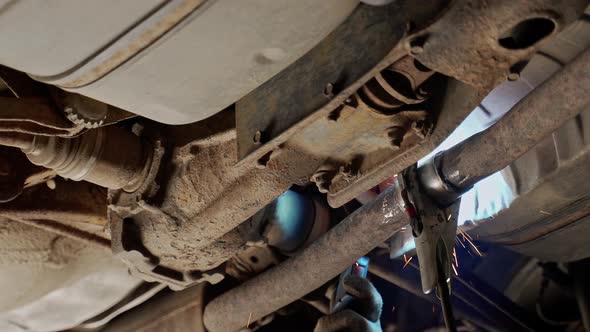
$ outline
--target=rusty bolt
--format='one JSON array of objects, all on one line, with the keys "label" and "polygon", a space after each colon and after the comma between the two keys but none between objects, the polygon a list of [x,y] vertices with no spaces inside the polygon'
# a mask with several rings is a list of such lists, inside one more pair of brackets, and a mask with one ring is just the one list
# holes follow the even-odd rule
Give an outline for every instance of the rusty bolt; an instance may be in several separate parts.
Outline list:
[{"label": "rusty bolt", "polygon": [[334,176],[335,175],[333,171],[325,170],[319,170],[311,176],[310,180],[315,183],[320,193],[328,193],[331,182]]},{"label": "rusty bolt", "polygon": [[425,121],[419,120],[421,121],[416,121],[412,123],[411,128],[413,130],[417,137],[421,138],[419,139],[424,139],[426,136],[428,129],[426,125]]},{"label": "rusty bolt", "polygon": [[256,144],[262,144],[263,142],[263,137],[264,133],[262,131],[258,130],[255,134],[253,138],[253,142]]},{"label": "rusty bolt", "polygon": [[323,93],[327,98],[331,98],[334,97],[334,84],[332,83],[327,83],[325,87],[324,88]]},{"label": "rusty bolt", "polygon": [[528,61],[521,61],[514,64],[510,67],[506,78],[507,78],[508,81],[515,81],[519,79],[520,79],[520,75],[522,71],[526,66],[528,63]]},{"label": "rusty bolt", "polygon": [[354,169],[352,164],[347,164],[345,165],[340,167],[339,169],[339,173],[345,181],[350,182],[354,178],[356,174],[356,170]]},{"label": "rusty bolt", "polygon": [[520,77],[520,73],[516,72],[510,72],[507,76],[507,80],[510,81],[515,81],[519,79]]},{"label": "rusty bolt", "polygon": [[413,55],[417,55],[423,53],[424,49],[425,41],[426,43],[427,36],[420,36],[413,38],[409,43],[410,53]]},{"label": "rusty bolt", "polygon": [[410,52],[412,53],[410,54],[416,55],[421,54],[423,51],[423,47],[421,46],[411,46]]},{"label": "rusty bolt", "polygon": [[390,141],[390,144],[392,148],[396,149],[396,150],[400,148],[403,141],[406,130],[403,126],[392,126],[386,130],[386,134]]}]

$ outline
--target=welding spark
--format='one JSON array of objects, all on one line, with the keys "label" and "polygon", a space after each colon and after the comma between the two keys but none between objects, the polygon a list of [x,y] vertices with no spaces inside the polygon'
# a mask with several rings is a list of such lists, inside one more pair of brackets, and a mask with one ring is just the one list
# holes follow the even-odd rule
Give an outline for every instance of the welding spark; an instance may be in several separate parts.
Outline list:
[{"label": "welding spark", "polygon": [[458,230],[464,240],[462,242],[461,239],[457,234],[456,240],[467,252],[469,255],[473,256],[470,251],[469,249],[468,251],[465,245],[464,242],[467,242],[474,250],[479,256],[483,256],[481,252],[473,242],[473,240],[471,236],[459,228],[458,229]]},{"label": "welding spark", "polygon": [[471,240],[472,239],[467,238],[467,241],[473,248],[479,256],[483,256],[482,254],[477,247]]},{"label": "welding spark", "polygon": [[460,232],[464,239],[465,241],[465,238],[469,238],[469,239],[473,240],[469,234],[464,231],[460,228],[458,228],[459,233]]},{"label": "welding spark", "polygon": [[455,247],[454,249],[453,247],[453,261],[451,265],[456,276],[457,275],[458,277],[458,273],[457,268],[459,267],[458,260]]},{"label": "welding spark", "polygon": [[459,237],[457,234],[456,241],[457,242],[465,249],[466,249],[466,247]]},{"label": "welding spark", "polygon": [[413,256],[408,259],[406,255],[405,254],[403,255],[404,261],[405,262],[402,269],[405,269],[409,263],[410,263],[413,258]]},{"label": "welding spark", "polygon": [[538,212],[548,215],[552,215],[552,213],[545,211],[541,210]]},{"label": "welding spark", "polygon": [[463,239],[463,243],[464,242],[466,238],[464,233],[461,231],[460,232],[460,233]]}]

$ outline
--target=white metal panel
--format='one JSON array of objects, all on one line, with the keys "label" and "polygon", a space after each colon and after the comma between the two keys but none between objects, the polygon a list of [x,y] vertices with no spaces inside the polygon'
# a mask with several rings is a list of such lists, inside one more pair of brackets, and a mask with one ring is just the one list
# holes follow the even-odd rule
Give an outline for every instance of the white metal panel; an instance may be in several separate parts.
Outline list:
[{"label": "white metal panel", "polygon": [[[358,0],[239,0],[208,0],[183,22],[152,45],[104,77],[93,83],[79,88],[68,89],[160,122],[171,124],[180,124],[198,121],[210,116],[230,105],[292,63],[312,48],[348,17],[358,4]],[[59,85],[65,83],[71,77],[63,77],[58,80],[43,80],[48,83]]]},{"label": "white metal panel", "polygon": [[165,0],[128,0],[124,1],[112,0],[51,0],[47,1],[37,0],[0,1],[0,64],[26,72],[33,75],[50,76],[62,74],[70,70],[118,37],[122,33],[133,26],[145,16],[165,2]]}]

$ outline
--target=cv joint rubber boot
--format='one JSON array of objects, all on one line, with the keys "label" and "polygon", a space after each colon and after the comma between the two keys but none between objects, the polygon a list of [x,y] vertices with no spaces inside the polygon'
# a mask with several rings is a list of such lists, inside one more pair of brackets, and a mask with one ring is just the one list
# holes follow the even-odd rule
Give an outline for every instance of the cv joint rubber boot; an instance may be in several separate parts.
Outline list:
[{"label": "cv joint rubber boot", "polygon": [[33,164],[55,170],[61,176],[76,181],[84,180],[111,189],[122,189],[129,192],[135,191],[140,187],[148,172],[152,153],[149,145],[143,142],[135,135],[115,126],[110,126],[91,130],[78,137],[70,138],[43,136],[35,136],[30,147],[22,150]]}]

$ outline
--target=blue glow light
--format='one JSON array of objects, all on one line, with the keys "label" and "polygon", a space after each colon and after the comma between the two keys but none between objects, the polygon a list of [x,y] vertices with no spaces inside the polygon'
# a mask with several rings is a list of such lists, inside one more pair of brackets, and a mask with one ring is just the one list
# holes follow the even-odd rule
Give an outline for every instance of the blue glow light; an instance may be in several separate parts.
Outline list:
[{"label": "blue glow light", "polygon": [[305,227],[314,221],[308,219],[313,217],[313,206],[307,197],[289,189],[277,198],[274,213],[274,217],[272,222],[275,230],[276,239],[281,241],[277,244],[282,250],[289,251],[295,250],[305,239],[308,229]]}]

